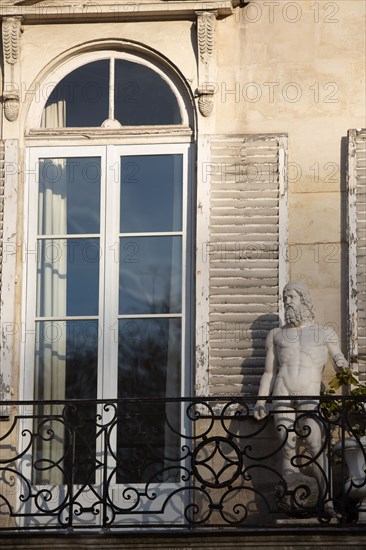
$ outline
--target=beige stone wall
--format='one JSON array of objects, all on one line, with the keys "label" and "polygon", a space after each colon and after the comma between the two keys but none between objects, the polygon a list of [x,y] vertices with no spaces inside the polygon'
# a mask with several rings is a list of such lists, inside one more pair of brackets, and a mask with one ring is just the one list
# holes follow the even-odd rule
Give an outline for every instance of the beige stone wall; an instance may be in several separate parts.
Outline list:
[{"label": "beige stone wall", "polygon": [[347,288],[345,229],[345,137],[349,128],[365,127],[365,3],[358,0],[340,0],[333,2],[304,0],[300,2],[255,0],[252,4],[232,17],[220,22],[218,26],[218,72],[216,114],[216,131],[233,133],[284,132],[289,133],[289,204],[290,278],[304,280],[311,288],[319,321],[334,323],[346,350],[346,296]]}]

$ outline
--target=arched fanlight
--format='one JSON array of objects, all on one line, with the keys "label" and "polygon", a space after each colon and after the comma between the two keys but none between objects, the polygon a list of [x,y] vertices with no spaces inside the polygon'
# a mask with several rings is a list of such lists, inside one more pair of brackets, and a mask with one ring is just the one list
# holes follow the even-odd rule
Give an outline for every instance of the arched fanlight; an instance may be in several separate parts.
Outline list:
[{"label": "arched fanlight", "polygon": [[46,128],[81,127],[99,127],[114,128],[123,126],[161,125],[182,124],[182,118],[177,99],[169,84],[155,71],[146,65],[125,59],[117,59],[112,58],[97,60],[86,64],[74,70],[63,78],[56,86],[47,101],[42,116],[41,127]]}]

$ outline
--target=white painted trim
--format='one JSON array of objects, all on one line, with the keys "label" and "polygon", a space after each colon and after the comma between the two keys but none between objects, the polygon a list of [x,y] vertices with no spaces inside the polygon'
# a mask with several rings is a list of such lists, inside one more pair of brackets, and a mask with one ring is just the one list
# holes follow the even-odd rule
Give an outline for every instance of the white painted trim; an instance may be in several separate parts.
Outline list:
[{"label": "white painted trim", "polygon": [[196,230],[197,237],[196,244],[196,337],[195,348],[196,352],[195,361],[195,395],[200,396],[209,396],[209,259],[206,253],[210,242],[210,197],[211,179],[210,175],[211,149],[211,135],[202,135],[198,137],[197,178],[197,207]]},{"label": "white painted trim", "polygon": [[279,273],[278,277],[279,283],[279,300],[278,307],[280,322],[281,326],[284,322],[284,306],[282,298],[282,290],[287,283],[289,278],[289,263],[288,240],[288,154],[288,136],[283,136],[278,139],[279,153],[279,188],[280,192],[279,199]]},{"label": "white painted trim", "polygon": [[[17,140],[5,140],[3,144],[4,148],[4,185],[3,208],[3,232],[1,277],[1,307],[0,311],[1,343],[0,362],[2,379],[1,384],[1,398],[8,401],[14,394],[14,378],[15,374],[14,353],[15,336],[20,328],[16,325],[15,308],[15,300],[17,281],[16,271],[17,249],[18,244],[17,237],[18,181],[20,168],[19,163],[19,146]],[[0,415],[4,412],[0,410]]]}]

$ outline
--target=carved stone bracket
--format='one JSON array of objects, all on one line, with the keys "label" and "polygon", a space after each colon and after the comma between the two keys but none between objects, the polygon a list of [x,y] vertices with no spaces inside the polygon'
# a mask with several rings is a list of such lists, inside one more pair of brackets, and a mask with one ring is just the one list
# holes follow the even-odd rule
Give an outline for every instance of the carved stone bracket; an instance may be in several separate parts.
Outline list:
[{"label": "carved stone bracket", "polygon": [[3,40],[3,46],[4,58],[6,62],[12,65],[16,64],[18,62],[20,55],[20,47],[21,25],[21,17],[8,17],[3,20],[2,30]]},{"label": "carved stone bracket", "polygon": [[215,30],[216,16],[215,12],[202,12],[198,13],[197,22],[197,27],[198,45],[200,58],[202,62],[206,64],[210,62],[213,56],[215,43]]},{"label": "carved stone bracket", "polygon": [[211,115],[213,110],[214,104],[214,97],[215,89],[214,85],[207,84],[207,85],[198,88],[198,102],[199,110],[202,116],[207,117]]},{"label": "carved stone bracket", "polygon": [[198,56],[198,74],[199,86],[197,92],[198,98],[198,105],[201,115],[206,117],[210,116],[213,110],[214,104],[216,65],[216,25],[217,11],[201,11],[197,13],[197,34]]},{"label": "carved stone bracket", "polygon": [[20,100],[19,95],[14,93],[15,94],[7,94],[3,96],[4,113],[7,120],[11,122],[15,121],[18,117],[19,112]]},{"label": "carved stone bracket", "polygon": [[2,24],[2,47],[4,63],[4,88],[2,101],[4,109],[4,115],[8,121],[13,122],[18,118],[20,101],[19,95],[20,83],[20,40],[22,29],[22,17],[4,17]]}]

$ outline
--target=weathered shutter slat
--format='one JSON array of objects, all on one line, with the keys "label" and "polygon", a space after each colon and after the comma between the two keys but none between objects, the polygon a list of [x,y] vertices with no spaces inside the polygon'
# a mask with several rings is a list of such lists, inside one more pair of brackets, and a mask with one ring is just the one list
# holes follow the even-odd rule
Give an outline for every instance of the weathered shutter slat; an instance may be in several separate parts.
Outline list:
[{"label": "weathered shutter slat", "polygon": [[284,207],[287,197],[287,137],[274,135],[244,136],[216,136],[211,139],[211,198],[210,202],[209,291],[210,306],[209,315],[209,392],[216,395],[239,394],[256,394],[263,370],[265,355],[264,343],[267,331],[279,324],[279,294],[281,282],[287,277],[279,274],[285,271],[287,248],[287,220]]},{"label": "weathered shutter slat", "polygon": [[349,278],[350,282],[349,295],[349,349],[352,362],[359,372],[361,381],[366,381],[366,250],[366,129],[361,130],[349,130],[348,187],[348,224],[349,258]]}]

